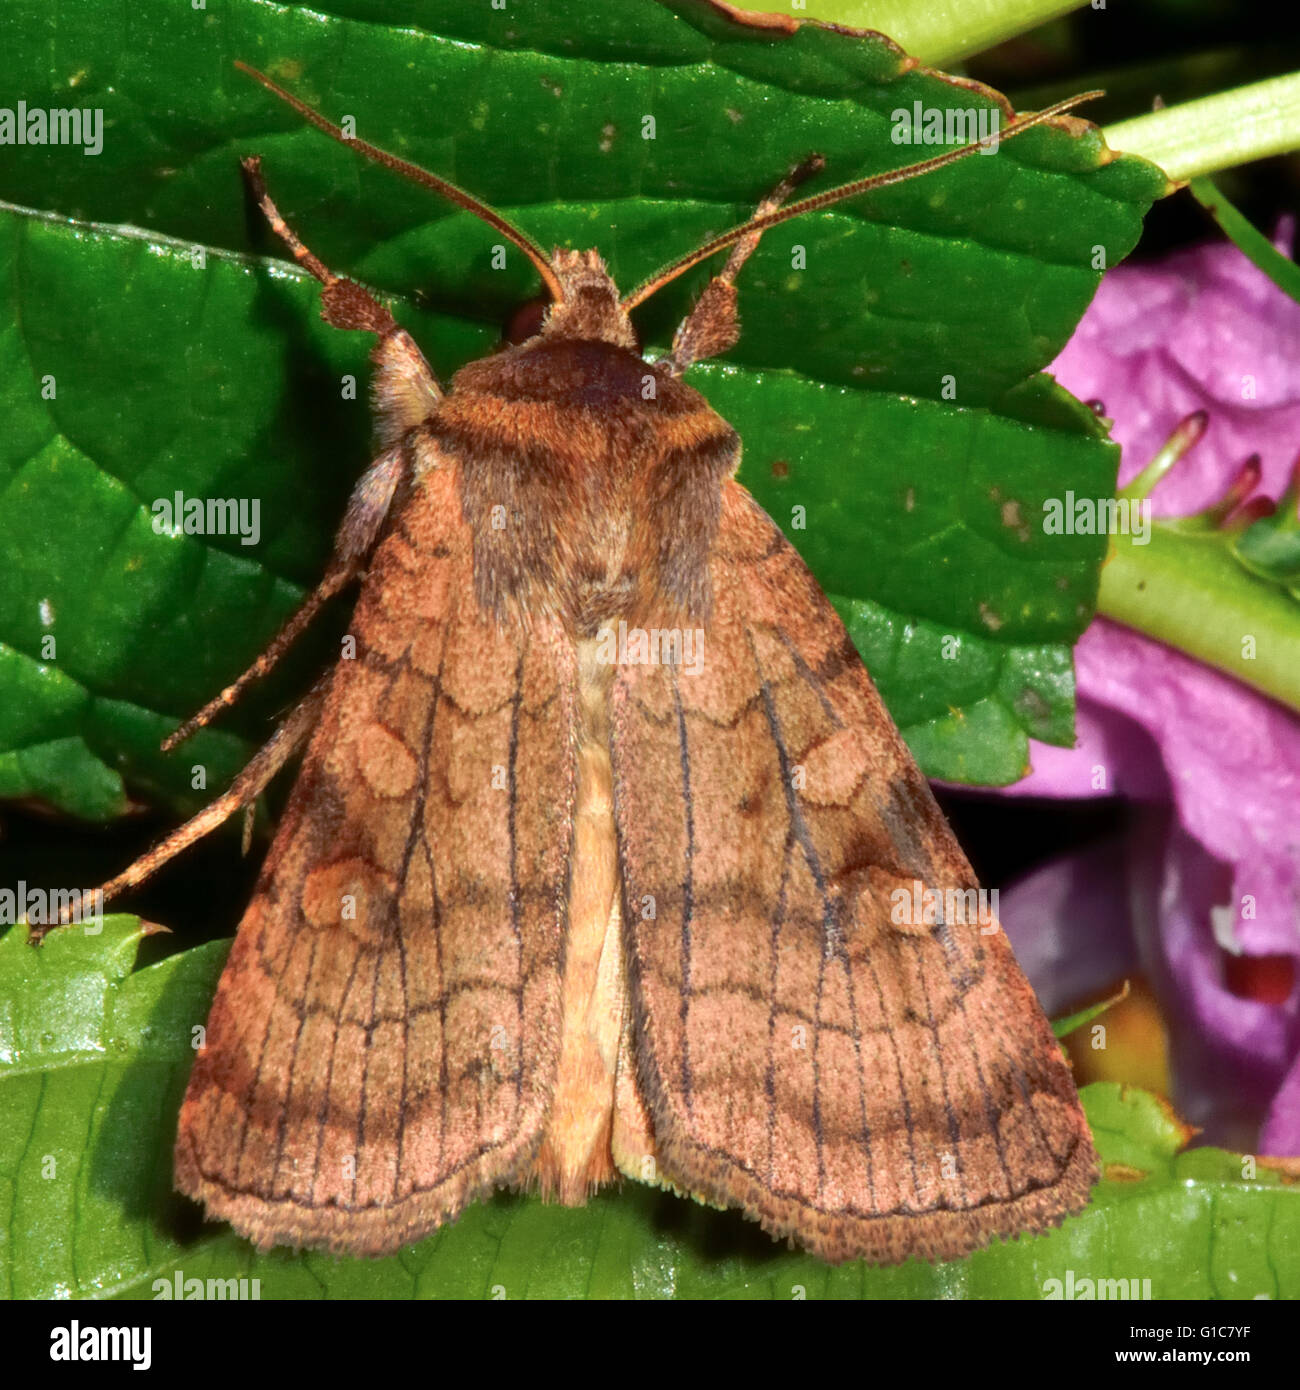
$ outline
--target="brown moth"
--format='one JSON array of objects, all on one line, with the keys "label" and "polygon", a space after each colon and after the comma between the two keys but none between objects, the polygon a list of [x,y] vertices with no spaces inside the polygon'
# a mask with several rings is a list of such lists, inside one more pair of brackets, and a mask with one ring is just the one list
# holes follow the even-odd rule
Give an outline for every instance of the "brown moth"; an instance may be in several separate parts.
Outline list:
[{"label": "brown moth", "polygon": [[[1086,1203],[1098,1163],[1066,1062],[1002,932],[970,921],[895,922],[897,892],[973,890],[973,874],[831,605],[780,530],[736,480],[741,441],[681,375],[738,340],[735,276],[773,223],[966,157],[976,145],[778,208],[820,160],[807,161],[740,227],[718,236],[622,299],[595,251],[546,253],[465,192],[353,137],[347,145],[475,212],[530,257],[551,299],[539,332],[461,370],[444,393],[412,339],[370,293],[325,269],[278,216],[254,158],[244,162],[263,212],[298,261],[322,282],[325,320],[372,333],[381,453],[354,491],[326,578],[251,670],[166,741],[172,747],[267,670],[328,598],[359,577],[354,659],[340,661],[215,804],[107,886],[106,895],[130,886],[255,797],[304,743],[302,768],[224,971],[181,1111],[175,1155],[176,1186],[254,1241],[377,1255],[401,1249],[504,1185],[573,1205],[622,1174],[743,1212],[829,1261],[959,1257],[999,1237],[1048,1228]],[[628,312],[682,271],[727,246],[732,252],[658,361],[640,356]],[[342,132],[258,73],[251,74],[330,136]],[[1062,112],[1066,103],[1015,122],[1003,140]],[[663,660],[646,660],[644,642],[676,634]]]}]

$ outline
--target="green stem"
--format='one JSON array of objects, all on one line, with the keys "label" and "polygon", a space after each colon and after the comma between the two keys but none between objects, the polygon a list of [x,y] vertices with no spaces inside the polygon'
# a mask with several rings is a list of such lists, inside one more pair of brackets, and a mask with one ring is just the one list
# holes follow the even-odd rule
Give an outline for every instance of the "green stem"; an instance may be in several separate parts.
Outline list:
[{"label": "green stem", "polygon": [[1102,571],[1097,611],[1229,673],[1266,694],[1300,711],[1300,626],[1298,604],[1286,592],[1249,574],[1229,551],[1221,533],[1182,528],[1176,523],[1157,523],[1151,526],[1148,544],[1137,544],[1133,536],[1115,535],[1111,554]]},{"label": "green stem", "polygon": [[790,0],[730,0],[739,9],[784,13],[796,19],[810,18],[879,31],[889,36],[911,55],[927,65],[941,66],[953,63],[1084,6],[1089,0],[927,0],[923,5],[916,0],[807,0],[806,8],[795,8]]},{"label": "green stem", "polygon": [[1300,149],[1300,73],[1293,73],[1164,109],[1106,127],[1104,133],[1110,149],[1141,155],[1158,165],[1173,180],[1179,182],[1257,159]]},{"label": "green stem", "polygon": [[1293,299],[1300,303],[1300,267],[1277,251],[1270,241],[1251,224],[1227,199],[1207,176],[1190,180],[1189,190],[1244,255]]}]

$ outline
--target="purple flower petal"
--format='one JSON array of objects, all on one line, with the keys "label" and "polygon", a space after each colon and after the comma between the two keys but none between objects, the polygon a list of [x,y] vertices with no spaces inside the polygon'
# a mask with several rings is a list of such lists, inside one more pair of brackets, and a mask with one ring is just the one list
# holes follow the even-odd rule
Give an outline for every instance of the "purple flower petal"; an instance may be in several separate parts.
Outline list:
[{"label": "purple flower petal", "polygon": [[1137,950],[1130,917],[1127,847],[1123,840],[1113,840],[1055,860],[1034,871],[1000,894],[999,917],[1021,965],[1049,1016],[1061,1016],[1077,1006],[1081,1000],[1113,985],[1137,967]]},{"label": "purple flower petal", "polygon": [[1101,399],[1114,423],[1113,437],[1122,445],[1121,486],[1134,477],[1158,450],[1179,419],[1198,408],[1210,411],[1207,435],[1155,490],[1151,499],[1156,515],[1200,511],[1218,498],[1240,462],[1257,451],[1262,457],[1262,489],[1273,497],[1283,492],[1300,437],[1300,374],[1295,363],[1300,336],[1300,306],[1258,270],[1231,243],[1221,242],[1174,254],[1156,266],[1120,266],[1106,275],[1090,308],[1050,371],[1080,399]]},{"label": "purple flower petal", "polygon": [[1135,914],[1134,928],[1144,964],[1163,1002],[1172,1037],[1171,1057],[1176,1103],[1188,1120],[1202,1128],[1208,1141],[1251,1148],[1266,1105],[1282,1081],[1300,1044],[1300,1026],[1294,998],[1284,1007],[1237,996],[1225,984],[1223,954],[1211,919],[1212,905],[1223,897],[1228,873],[1178,824],[1172,825],[1167,839],[1159,898],[1154,910]]},{"label": "purple flower petal", "polygon": [[1281,1087],[1275,1095],[1261,1133],[1260,1150],[1264,1155],[1291,1156],[1300,1154],[1300,1056],[1298,1056]]},{"label": "purple flower petal", "polygon": [[[1300,989],[1280,1004],[1239,997],[1225,982],[1225,953],[1300,958],[1300,716],[1221,673],[1113,622],[1098,619],[1076,645],[1077,744],[1069,751],[1033,744],[1031,774],[1006,793],[1048,797],[1123,796],[1151,807],[1123,856],[1112,845],[1057,861],[1006,892],[1002,918],[1048,1007],[1066,1009],[1099,987],[1104,970],[1136,958],[1160,994],[1171,1032],[1175,1101],[1209,1138],[1248,1146],[1270,1100],[1263,1136],[1265,1152],[1300,1154]],[[1153,510],[1163,514],[1195,511],[1216,502],[1251,453],[1261,454],[1264,493],[1281,495],[1300,441],[1300,307],[1226,242],[1181,253],[1154,267],[1123,267],[1111,272],[1053,370],[1075,395],[1102,400],[1124,450],[1120,480],[1135,477],[1189,411],[1207,409],[1210,425],[1200,443],[1174,467],[1153,493]]]},{"label": "purple flower petal", "polygon": [[1117,624],[1100,619],[1089,627],[1075,649],[1081,739],[1073,750],[1033,746],[1033,772],[1008,791],[1015,794],[1065,796],[1123,795],[1140,800],[1173,800],[1183,823],[1213,858],[1236,867],[1231,897],[1237,912],[1236,936],[1243,948],[1257,954],[1300,953],[1300,717],[1222,673]]}]

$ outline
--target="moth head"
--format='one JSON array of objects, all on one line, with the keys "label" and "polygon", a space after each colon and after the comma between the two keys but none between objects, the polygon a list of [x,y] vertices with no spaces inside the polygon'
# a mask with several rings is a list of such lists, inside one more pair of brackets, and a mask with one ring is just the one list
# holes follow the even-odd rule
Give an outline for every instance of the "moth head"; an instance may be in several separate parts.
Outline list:
[{"label": "moth head", "polygon": [[[652,295],[702,261],[743,241],[753,245],[764,230],[787,220],[821,210],[843,200],[927,174],[968,157],[984,147],[978,140],[907,167],[859,179],[785,206],[765,203],[754,217],[714,237],[649,278],[621,300],[598,253],[558,250],[550,258],[531,238],[482,201],[448,181],[359,138],[344,134],[342,129],[258,71],[239,61],[234,65],[284,101],[312,125],[369,160],[413,180],[473,214],[514,244],[538,271],[551,304],[542,325],[542,335],[601,340],[637,350],[638,345],[628,314]],[[1077,104],[1104,93],[1089,91],[1014,120],[1001,134],[1002,142],[1064,114]],[[800,167],[808,173],[821,167],[820,156]]]},{"label": "moth head", "polygon": [[557,249],[550,261],[561,291],[551,305],[540,328],[542,336],[607,342],[633,350],[637,350],[637,340],[628,315],[621,307],[619,293],[598,252]]}]

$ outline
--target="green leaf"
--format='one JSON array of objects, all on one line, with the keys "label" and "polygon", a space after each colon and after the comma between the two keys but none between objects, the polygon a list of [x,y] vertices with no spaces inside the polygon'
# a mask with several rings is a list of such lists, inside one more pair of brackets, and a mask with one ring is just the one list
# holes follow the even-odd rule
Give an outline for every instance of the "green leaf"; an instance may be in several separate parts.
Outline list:
[{"label": "green leaf", "polygon": [[171,1146],[197,1025],[203,1023],[224,958],[225,943],[213,943],[132,971],[140,927],[135,918],[110,917],[96,936],[74,928],[52,934],[38,952],[13,928],[0,942],[0,1295],[12,1298],[153,1297],[159,1281],[258,1278],[263,1298],[386,1297],[794,1298],[1028,1298],[1050,1296],[1054,1280],[1150,1279],[1152,1298],[1297,1297],[1300,1275],[1285,1255],[1300,1238],[1300,1188],[1266,1167],[1250,1178],[1243,1158],[1215,1149],[1185,1150],[1188,1132],[1154,1096],[1109,1085],[1089,1086],[1082,1095],[1108,1171],[1085,1212],[1048,1235],[1002,1244],[957,1263],[878,1269],[857,1264],[834,1268],[775,1243],[735,1213],[722,1213],[635,1184],[603,1193],[584,1209],[570,1210],[506,1195],[470,1207],[457,1223],[394,1257],[371,1261],[283,1251],[260,1254],[224,1226],[198,1224],[195,1209],[171,1193]]},{"label": "green leaf", "polygon": [[[915,69],[892,45],[809,26],[784,39],[732,23],[705,3],[577,0],[532,7],[352,0],[321,10],[232,0],[203,13],[163,0],[129,7],[13,5],[0,14],[0,39],[29,106],[103,108],[103,148],[8,146],[0,178],[0,330],[6,427],[0,446],[0,795],[34,797],[94,820],[120,815],[130,793],[187,811],[223,782],[336,648],[328,623],[277,680],[175,758],[159,757],[158,738],[242,670],[321,571],[347,492],[368,461],[366,392],[344,399],[343,377],[364,379],[366,343],[319,325],[317,287],[280,262],[244,258],[279,248],[246,205],[236,158],[258,152],[279,205],[326,262],[392,293],[441,377],[488,349],[536,278],[515,252],[495,270],[490,229],[326,141],[231,67],[236,55],[261,66],[366,135],[492,199],[544,244],[598,246],[625,287],[748,211],[784,171],[814,148],[828,157],[821,187],[935,152],[891,141],[896,109],[992,107],[995,94]],[[1064,343],[1107,266],[1127,254],[1164,179],[1141,160],[1111,156],[1092,129],[1042,129],[934,176],[771,230],[742,277],[743,340],[730,357],[691,376],[745,438],[743,478],[805,554],[841,609],[897,720],[930,775],[1007,783],[1025,770],[1028,736],[1068,743],[1074,714],[1069,648],[1094,611],[1102,538],[1045,538],[1036,522],[1045,495],[1110,493],[1117,459],[1096,419],[1038,372]],[[261,540],[154,534],[150,504],[175,495],[260,501]],[[702,267],[646,306],[646,341],[662,346],[709,271]]]}]

